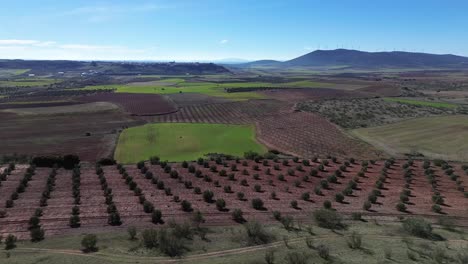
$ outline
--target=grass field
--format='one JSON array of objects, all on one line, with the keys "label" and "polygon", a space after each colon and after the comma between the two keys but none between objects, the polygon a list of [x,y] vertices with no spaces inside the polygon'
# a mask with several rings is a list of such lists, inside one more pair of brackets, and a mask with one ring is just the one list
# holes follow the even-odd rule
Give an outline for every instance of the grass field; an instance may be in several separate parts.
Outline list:
[{"label": "grass field", "polygon": [[404,104],[408,104],[421,106],[425,106],[439,108],[455,108],[459,105],[456,104],[443,102],[434,102],[415,100],[411,99],[395,98],[386,98],[383,100],[390,102],[395,102]]},{"label": "grass field", "polygon": [[351,131],[352,134],[369,143],[388,152],[393,155],[399,155],[416,151],[430,158],[440,158],[452,160],[468,161],[468,116],[444,116],[440,117],[432,117],[412,119],[392,124],[369,128],[356,129]]},{"label": "grass field", "polygon": [[138,93],[161,94],[188,93],[198,93],[213,96],[226,98],[234,100],[262,99],[266,96],[255,92],[247,92],[227,93],[224,88],[237,88],[260,87],[280,87],[303,88],[334,88],[338,84],[307,81],[299,81],[284,83],[251,82],[238,83],[230,82],[223,83],[205,82],[189,82],[179,78],[172,78],[159,81],[133,83],[125,85],[108,85],[88,86],[83,89],[90,89],[88,90],[101,89],[108,89],[112,88],[116,89],[116,92],[125,93]]},{"label": "grass field", "polygon": [[40,86],[44,86],[52,84],[57,82],[59,81],[54,79],[36,78],[20,78],[22,79],[17,79],[9,81],[0,81],[0,87],[25,87]]},{"label": "grass field", "polygon": [[[265,225],[265,231],[270,234],[274,234],[270,242],[264,245],[247,245],[245,231],[241,225],[208,228],[207,239],[201,239],[196,235],[185,244],[189,250],[180,258],[170,258],[164,255],[156,249],[145,249],[139,233],[136,240],[130,240],[125,231],[97,234],[98,240],[97,244],[98,252],[85,254],[80,251],[81,247],[80,242],[84,235],[77,235],[48,238],[38,243],[26,242],[19,242],[16,248],[10,251],[0,250],[0,263],[10,264],[15,263],[29,264],[36,263],[60,264],[64,263],[87,264],[140,263],[183,263],[222,264],[226,263],[241,264],[266,263],[265,256],[267,252],[274,252],[274,263],[357,263],[361,264],[380,263],[467,263],[458,261],[467,255],[464,251],[468,244],[464,230],[447,231],[441,228],[435,228],[433,232],[443,237],[446,241],[433,241],[408,236],[402,229],[400,224],[384,224],[376,222],[352,222],[347,230],[332,231],[309,224],[294,224],[294,229],[288,232],[282,227],[276,224]],[[361,248],[351,249],[348,245],[353,232],[362,238]],[[321,244],[329,249],[329,259],[325,260],[320,257],[317,248]],[[294,262],[290,260],[300,258],[306,262]],[[311,232],[306,231],[306,226],[311,228]],[[310,248],[306,242],[309,241]],[[434,262],[438,260],[443,262]]]},{"label": "grass field", "polygon": [[141,160],[148,160],[150,156],[158,156],[163,160],[175,161],[194,160],[209,153],[221,153],[242,156],[244,152],[251,150],[261,153],[266,151],[265,147],[256,142],[254,127],[243,125],[205,124],[160,123],[162,124],[148,124],[143,126],[126,129],[121,133],[115,153],[116,160],[123,163],[135,163]]}]

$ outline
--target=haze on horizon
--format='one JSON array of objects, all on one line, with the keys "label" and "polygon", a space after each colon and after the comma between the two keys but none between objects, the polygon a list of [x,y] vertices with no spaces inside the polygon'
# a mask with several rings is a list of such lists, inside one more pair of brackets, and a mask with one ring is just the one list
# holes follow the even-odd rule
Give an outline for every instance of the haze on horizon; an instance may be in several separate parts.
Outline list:
[{"label": "haze on horizon", "polygon": [[249,60],[267,59],[288,60],[317,49],[331,49],[342,48],[369,51],[391,51],[395,50],[468,56],[468,33],[466,35],[468,2],[459,0],[449,2],[440,0],[412,1],[397,0],[393,1],[339,1],[299,0],[295,1],[265,0],[254,1],[202,0],[198,1],[178,0],[96,1],[21,0],[2,3],[0,7],[0,59],[50,59],[85,60],[155,60],[204,61],[237,58]]}]

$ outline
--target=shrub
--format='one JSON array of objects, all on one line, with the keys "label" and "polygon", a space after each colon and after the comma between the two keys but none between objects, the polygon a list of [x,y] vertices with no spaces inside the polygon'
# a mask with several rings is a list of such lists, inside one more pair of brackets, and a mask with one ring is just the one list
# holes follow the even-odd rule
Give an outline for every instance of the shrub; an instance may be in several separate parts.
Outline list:
[{"label": "shrub", "polygon": [[356,221],[358,221],[362,220],[362,213],[358,212],[353,212],[351,215],[352,219]]},{"label": "shrub", "polygon": [[281,213],[278,211],[273,211],[273,213],[272,213],[275,220],[280,221],[282,218]]},{"label": "shrub", "polygon": [[137,235],[137,231],[136,227],[132,226],[131,226],[127,228],[127,232],[129,236],[130,241],[131,240],[135,240]]},{"label": "shrub", "polygon": [[201,188],[199,187],[195,187],[194,189],[194,193],[199,195],[199,194],[203,193],[201,191]]},{"label": "shrub", "polygon": [[259,198],[255,198],[251,200],[252,207],[257,210],[264,210],[264,205],[263,201]]},{"label": "shrub", "polygon": [[315,194],[318,195],[322,195],[322,191],[321,188],[323,187],[319,186],[315,186],[314,191]]},{"label": "shrub", "polygon": [[309,192],[305,192],[304,194],[303,192],[301,196],[302,200],[307,201],[311,200],[310,199],[310,193]]},{"label": "shrub", "polygon": [[324,228],[331,229],[343,229],[346,227],[342,221],[342,217],[335,211],[327,209],[319,209],[315,211],[314,210],[313,215],[315,220],[319,226]]},{"label": "shrub", "polygon": [[283,216],[285,217],[281,217],[279,221],[280,221],[285,229],[289,231],[293,229],[294,221],[293,217],[289,216]]},{"label": "shrub", "polygon": [[406,212],[407,208],[405,204],[401,202],[400,202],[396,205],[396,209],[401,212]]},{"label": "shrub", "polygon": [[433,204],[431,208],[433,212],[440,213],[442,212],[442,209],[440,205],[436,204]]},{"label": "shrub", "polygon": [[193,210],[192,207],[191,203],[186,200],[183,200],[181,203],[182,210],[186,212],[191,212]]},{"label": "shrub", "polygon": [[11,234],[7,236],[4,242],[5,244],[5,250],[10,250],[16,247],[16,245],[17,237]]},{"label": "shrub", "polygon": [[186,247],[184,244],[184,240],[180,239],[174,234],[175,230],[174,229],[171,233],[165,229],[161,229],[159,232],[157,237],[160,251],[169,256],[170,257],[174,257],[181,256],[183,253]]},{"label": "shrub", "polygon": [[336,202],[343,203],[344,201],[344,195],[340,193],[336,193],[338,194],[335,194],[335,198]]},{"label": "shrub", "polygon": [[367,211],[369,211],[372,206],[371,202],[369,201],[365,201],[363,205],[363,209]]},{"label": "shrub", "polygon": [[370,195],[369,193],[368,200],[368,201],[374,204],[377,202],[377,195],[375,193],[371,193]]},{"label": "shrub", "polygon": [[266,263],[269,264],[274,264],[275,258],[275,251],[274,249],[270,249],[265,252],[265,256],[264,258]]},{"label": "shrub", "polygon": [[81,223],[80,225],[80,217],[77,215],[72,215],[69,220],[69,224],[71,228],[75,228],[80,227]]},{"label": "shrub", "polygon": [[152,215],[152,223],[157,224],[161,224],[163,223],[162,216],[162,212],[159,210],[153,210]]},{"label": "shrub", "polygon": [[353,231],[351,235],[347,240],[348,247],[352,249],[360,249],[362,245],[362,235],[358,234],[357,232]]},{"label": "shrub", "polygon": [[257,184],[255,185],[254,186],[254,190],[257,192],[262,192],[262,190],[261,185]]},{"label": "shrub", "polygon": [[33,229],[41,227],[39,226],[40,220],[38,216],[32,216],[29,220],[29,229]]},{"label": "shrub", "polygon": [[239,223],[243,223],[245,220],[243,216],[243,213],[241,209],[234,209],[234,211],[232,213],[232,219],[237,222]]},{"label": "shrub", "polygon": [[277,198],[278,200],[277,195],[275,191],[272,191],[270,194],[270,198],[274,200],[277,200]]},{"label": "shrub", "polygon": [[328,181],[326,180],[321,180],[320,182],[320,186],[324,189],[328,189],[329,187]]},{"label": "shrub", "polygon": [[248,183],[246,179],[242,179],[240,183],[242,186],[248,186]]},{"label": "shrub", "polygon": [[332,204],[329,200],[325,200],[323,203],[323,207],[326,209],[331,209],[332,208]]},{"label": "shrub", "polygon": [[223,187],[225,193],[232,193],[232,191],[231,186],[228,185]]},{"label": "shrub", "polygon": [[45,232],[42,228],[38,227],[36,228],[34,228],[30,229],[30,233],[31,241],[34,242],[38,242],[43,240],[45,236]]},{"label": "shrub", "polygon": [[203,193],[203,198],[205,202],[209,203],[213,202],[214,193],[213,192],[209,190],[205,190]]},{"label": "shrub", "polygon": [[285,263],[290,264],[304,264],[308,263],[308,258],[304,253],[294,252],[288,252],[285,257]]},{"label": "shrub", "polygon": [[144,208],[144,212],[147,213],[152,213],[154,209],[154,205],[150,202],[148,201],[144,201],[143,206]]},{"label": "shrub", "polygon": [[403,229],[410,234],[418,237],[425,238],[429,238],[433,237],[432,229],[432,225],[429,222],[422,218],[409,218],[403,221]]},{"label": "shrub", "polygon": [[298,202],[296,200],[292,200],[290,203],[291,207],[295,209],[299,209],[298,206]]},{"label": "shrub", "polygon": [[216,202],[216,206],[219,211],[225,211],[226,209],[226,203],[224,199],[217,199]]},{"label": "shrub", "polygon": [[318,254],[322,259],[326,260],[330,259],[330,251],[328,246],[321,244],[316,247],[316,249]]},{"label": "shrub", "polygon": [[7,216],[7,212],[4,210],[0,210],[0,218],[5,218]]},{"label": "shrub", "polygon": [[262,224],[256,221],[252,221],[244,224],[245,232],[246,236],[246,240],[249,245],[257,245],[266,244],[270,242],[273,238],[273,236],[268,232],[264,229]]},{"label": "shrub", "polygon": [[110,214],[108,218],[108,223],[113,226],[121,225],[122,221],[121,223],[120,215],[116,212],[114,212]]},{"label": "shrub", "polygon": [[159,244],[158,241],[158,234],[157,230],[153,229],[145,229],[147,230],[143,230],[142,235],[143,245],[147,248],[157,248]]}]

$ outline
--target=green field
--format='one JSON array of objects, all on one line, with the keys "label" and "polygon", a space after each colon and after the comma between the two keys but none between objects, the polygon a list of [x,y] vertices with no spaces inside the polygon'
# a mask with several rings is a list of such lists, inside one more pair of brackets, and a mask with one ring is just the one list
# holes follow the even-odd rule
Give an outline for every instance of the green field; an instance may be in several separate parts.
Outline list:
[{"label": "green field", "polygon": [[175,161],[194,160],[209,153],[220,153],[241,156],[247,151],[254,151],[260,153],[266,152],[266,148],[255,141],[255,131],[253,126],[245,125],[203,124],[161,123],[163,124],[149,124],[124,130],[120,135],[115,153],[115,159],[120,162],[125,163],[135,163],[142,160],[148,160],[150,156],[158,156],[163,160]]},{"label": "green field", "polygon": [[284,83],[251,82],[238,83],[234,82],[219,83],[209,82],[191,82],[178,78],[171,78],[158,81],[144,83],[133,83],[125,85],[106,85],[88,86],[84,88],[89,90],[100,89],[116,89],[116,92],[121,93],[138,93],[161,94],[188,93],[198,93],[213,96],[226,98],[234,100],[263,99],[265,96],[259,93],[253,92],[245,92],[227,93],[224,88],[238,88],[261,87],[279,87],[302,88],[335,88],[340,85],[331,83],[327,83],[308,81],[299,81]]},{"label": "green field", "polygon": [[[401,229],[401,224],[395,223],[382,223],[376,222],[350,222],[348,230],[331,231],[309,223],[300,225],[296,222],[293,230],[287,231],[281,226],[277,224],[271,224],[265,225],[264,230],[273,237],[264,245],[247,245],[246,240],[246,235],[244,227],[240,225],[207,228],[206,239],[201,239],[197,234],[190,240],[184,240],[187,251],[182,257],[171,258],[163,254],[157,249],[148,249],[144,247],[139,229],[136,240],[130,240],[125,231],[117,231],[110,233],[97,233],[97,241],[98,253],[82,253],[80,242],[85,235],[81,234],[48,238],[43,241],[35,243],[27,241],[19,242],[14,250],[7,251],[0,248],[0,263],[11,264],[15,263],[27,264],[40,263],[57,264],[70,263],[79,264],[156,263],[243,264],[265,263],[265,256],[267,252],[274,252],[274,264],[305,263],[311,264],[338,263],[366,264],[387,263],[467,263],[458,261],[467,256],[466,249],[468,245],[465,230],[461,229],[450,231],[435,227],[433,232],[443,237],[445,241],[436,241],[409,236]],[[351,249],[348,244],[353,233],[362,238],[361,248]],[[325,260],[319,256],[318,245],[329,248],[329,260]],[[291,262],[294,256],[301,256],[306,262]]]},{"label": "green field", "polygon": [[455,108],[459,105],[456,104],[443,102],[434,102],[415,100],[411,99],[395,98],[384,98],[385,101],[391,102],[395,102],[404,104],[408,104],[421,106],[425,106],[439,108]]},{"label": "green field", "polygon": [[22,79],[18,79],[6,81],[0,81],[0,87],[23,87],[42,86],[46,86],[57,82],[59,81],[54,79],[36,78],[20,78]]},{"label": "green field", "polygon": [[421,153],[430,158],[439,158],[453,160],[468,161],[468,116],[444,116],[440,117],[430,117],[407,120],[392,124],[369,128],[356,129],[351,131],[352,134],[373,145],[384,150],[392,155],[401,155],[407,153],[416,152]]}]

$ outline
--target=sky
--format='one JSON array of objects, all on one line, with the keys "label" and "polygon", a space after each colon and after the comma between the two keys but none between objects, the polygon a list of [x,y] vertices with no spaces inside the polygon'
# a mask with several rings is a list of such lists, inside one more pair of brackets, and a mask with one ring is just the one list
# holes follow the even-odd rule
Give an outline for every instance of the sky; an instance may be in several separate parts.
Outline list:
[{"label": "sky", "polygon": [[110,1],[60,0],[0,0],[0,59],[134,60],[156,60],[201,61],[235,58],[250,60],[266,59],[287,60],[318,49],[330,49],[343,48],[370,51],[391,51],[396,50],[468,56],[468,1],[462,0],[170,0],[116,0]]}]

